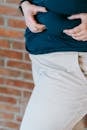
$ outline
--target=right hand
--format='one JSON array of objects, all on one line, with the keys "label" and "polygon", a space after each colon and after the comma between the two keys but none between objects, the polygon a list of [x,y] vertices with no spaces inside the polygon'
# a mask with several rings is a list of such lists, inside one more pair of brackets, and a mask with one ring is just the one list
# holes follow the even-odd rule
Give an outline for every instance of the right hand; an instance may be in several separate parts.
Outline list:
[{"label": "right hand", "polygon": [[22,6],[23,11],[25,19],[26,26],[30,29],[31,32],[35,33],[42,32],[45,28],[46,30],[46,26],[42,24],[38,23],[37,22],[34,17],[38,12],[43,12],[43,13],[47,12],[46,8],[41,6],[38,6],[30,3],[26,1],[24,2],[23,2],[21,6]]}]

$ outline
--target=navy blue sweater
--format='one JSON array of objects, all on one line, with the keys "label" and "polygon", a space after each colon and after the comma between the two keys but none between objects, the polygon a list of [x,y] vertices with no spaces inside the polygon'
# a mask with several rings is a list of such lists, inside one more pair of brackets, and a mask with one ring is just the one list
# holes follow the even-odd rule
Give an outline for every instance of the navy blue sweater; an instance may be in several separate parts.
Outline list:
[{"label": "navy blue sweater", "polygon": [[44,13],[38,13],[35,18],[40,23],[45,24],[47,28],[43,32],[37,33],[33,33],[28,29],[30,28],[26,28],[25,35],[25,42],[27,51],[32,54],[44,54],[54,52],[74,51],[79,52],[87,52],[87,41],[83,42],[84,41],[78,41],[69,36],[64,33],[63,32],[64,29],[69,29],[74,27],[80,24],[81,22],[81,20],[80,19],[74,20],[70,20],[66,18],[72,14],[83,13],[87,12],[87,0],[66,0],[68,1],[62,0],[32,0],[32,4],[33,3],[37,5],[44,6],[47,8],[48,12]]}]

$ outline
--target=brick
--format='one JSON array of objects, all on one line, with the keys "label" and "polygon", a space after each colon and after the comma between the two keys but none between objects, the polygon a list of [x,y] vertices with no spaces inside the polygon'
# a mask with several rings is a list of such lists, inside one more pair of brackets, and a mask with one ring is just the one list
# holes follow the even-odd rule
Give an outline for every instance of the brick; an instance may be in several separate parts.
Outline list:
[{"label": "brick", "polygon": [[33,80],[32,73],[30,73],[24,72],[23,75],[24,80],[25,79],[29,79]]},{"label": "brick", "polygon": [[0,130],[6,130],[6,127],[5,129],[0,127]]},{"label": "brick", "polygon": [[24,35],[23,31],[11,30],[3,28],[0,28],[0,36],[6,37],[9,38],[19,39],[23,40],[24,39]]},{"label": "brick", "polygon": [[4,59],[0,59],[0,66],[4,66]]},{"label": "brick", "polygon": [[9,97],[0,96],[0,102],[3,102],[12,104],[16,104],[17,102],[15,98]]},{"label": "brick", "polygon": [[30,59],[30,57],[28,53],[24,53],[25,57],[24,55],[25,59],[24,60],[28,61],[32,61]]},{"label": "brick", "polygon": [[34,86],[34,84],[29,82],[17,80],[6,79],[6,84],[14,87],[14,86],[18,88],[25,89],[31,89],[32,90]]},{"label": "brick", "polygon": [[5,81],[3,77],[2,79],[0,76],[0,84],[4,84],[4,80]]},{"label": "brick", "polygon": [[22,121],[22,117],[20,116],[16,116],[16,120],[17,122],[21,122]]},{"label": "brick", "polygon": [[26,99],[27,96],[29,99],[32,93],[27,91],[23,91],[23,95]]},{"label": "brick", "polygon": [[6,58],[11,58],[18,59],[22,59],[22,54],[23,56],[22,52],[15,52],[17,51],[2,49],[4,50],[0,49],[0,57],[3,58],[1,57]]},{"label": "brick", "polygon": [[12,46],[13,49],[22,50],[24,51],[25,49],[25,44],[23,43],[18,42],[14,42],[13,41]]},{"label": "brick", "polygon": [[17,8],[14,7],[14,8],[10,6],[9,8],[9,6],[1,5],[0,6],[0,14],[12,16],[19,16],[20,14]]},{"label": "brick", "polygon": [[24,32],[26,27],[25,22],[22,15],[19,10],[18,7],[19,0],[1,0],[0,3],[1,3],[0,6],[0,130],[19,130],[19,127],[22,120],[23,114],[24,111],[32,93],[33,87],[34,89],[34,84],[32,78],[31,67],[31,63],[30,58],[28,54],[25,49],[24,36]]},{"label": "brick", "polygon": [[4,18],[0,16],[0,25],[4,25]]},{"label": "brick", "polygon": [[0,93],[8,95],[6,94],[8,94],[16,96],[21,96],[21,92],[19,90],[11,89],[13,88],[4,87],[0,87]]},{"label": "brick", "polygon": [[8,40],[0,39],[0,48],[10,48],[10,42]]},{"label": "brick", "polygon": [[16,61],[10,60],[7,62],[7,66],[10,67],[17,68],[25,70],[31,70],[31,64],[23,62]]},{"label": "brick", "polygon": [[19,124],[11,121],[6,122],[8,121],[5,122],[1,121],[0,122],[0,126],[4,126],[10,128],[8,127],[16,129],[19,127]]},{"label": "brick", "polygon": [[12,70],[4,68],[0,68],[0,75],[5,76],[9,76],[14,77],[18,78],[16,77],[21,77],[21,72],[16,70]]},{"label": "brick", "polygon": [[20,112],[20,108],[18,107],[16,107],[11,105],[5,104],[1,104],[0,102],[0,109],[1,111],[5,111],[9,110],[9,112],[14,113],[19,113]]},{"label": "brick", "polygon": [[19,28],[23,28],[23,30],[26,26],[24,20],[11,19],[9,19],[8,22],[8,26],[10,27]]},{"label": "brick", "polygon": [[13,4],[18,4],[19,0],[6,0],[6,3]]},{"label": "brick", "polygon": [[[14,117],[14,115],[9,113],[9,114],[5,112],[0,112],[0,118],[3,119],[8,120],[12,120]],[[8,111],[9,111],[9,110],[8,109]]]}]

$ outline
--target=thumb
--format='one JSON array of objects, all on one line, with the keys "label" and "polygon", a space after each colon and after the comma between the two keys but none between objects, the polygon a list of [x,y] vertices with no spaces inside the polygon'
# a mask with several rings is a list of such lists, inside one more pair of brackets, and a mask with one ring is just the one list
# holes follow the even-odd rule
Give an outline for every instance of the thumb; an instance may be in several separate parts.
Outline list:
[{"label": "thumb", "polygon": [[82,19],[81,14],[74,14],[76,15],[72,15],[67,18],[71,20],[76,19],[81,19],[81,17]]},{"label": "thumb", "polygon": [[46,8],[41,6],[37,6],[36,9],[37,12],[47,12]]}]

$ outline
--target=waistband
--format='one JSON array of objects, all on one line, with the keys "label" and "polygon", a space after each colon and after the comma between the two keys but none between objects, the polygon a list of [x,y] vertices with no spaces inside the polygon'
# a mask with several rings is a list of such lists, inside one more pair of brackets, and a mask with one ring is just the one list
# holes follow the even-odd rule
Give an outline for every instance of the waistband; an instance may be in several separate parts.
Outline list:
[{"label": "waistband", "polygon": [[76,74],[74,75],[78,75],[76,76],[84,80],[84,84],[86,82],[87,84],[87,80],[82,71],[80,67],[79,60],[79,56],[80,54],[86,56],[87,58],[87,53],[81,52],[82,53],[74,52],[55,52],[57,53],[53,53],[41,55],[34,55],[30,54],[30,57],[32,61],[33,65],[36,64],[40,67],[38,68],[43,68],[43,69],[51,71],[53,70],[54,71],[55,69],[56,73],[58,70],[58,72],[60,71],[72,73],[72,72]]},{"label": "waistband", "polygon": [[80,56],[84,56],[87,57],[87,52],[78,52],[79,57]]}]

